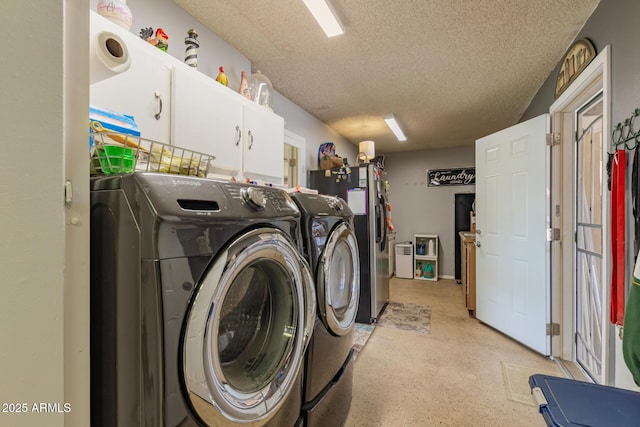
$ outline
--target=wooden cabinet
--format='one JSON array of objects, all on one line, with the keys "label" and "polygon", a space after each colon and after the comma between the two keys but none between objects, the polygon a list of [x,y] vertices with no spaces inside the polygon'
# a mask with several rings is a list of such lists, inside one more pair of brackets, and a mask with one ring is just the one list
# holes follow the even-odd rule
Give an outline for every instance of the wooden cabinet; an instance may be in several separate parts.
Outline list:
[{"label": "wooden cabinet", "polygon": [[461,265],[463,293],[465,301],[465,305],[472,317],[475,317],[476,299],[476,279],[475,281],[476,273],[475,234],[470,232],[459,232],[461,252]]},{"label": "wooden cabinet", "polygon": [[[160,142],[215,156],[210,173],[242,179],[247,178],[278,184],[283,184],[284,166],[284,120],[270,110],[256,104],[229,88],[153,46],[95,13],[91,12],[91,36],[94,41],[101,32],[114,33],[124,41],[132,63],[128,70],[92,84],[90,102],[96,106],[133,116],[140,129],[142,138]],[[103,71],[98,66],[90,72]]]},{"label": "wooden cabinet", "polygon": [[414,255],[415,277],[417,279],[436,281],[438,280],[438,236],[434,234],[418,234],[414,236]]}]

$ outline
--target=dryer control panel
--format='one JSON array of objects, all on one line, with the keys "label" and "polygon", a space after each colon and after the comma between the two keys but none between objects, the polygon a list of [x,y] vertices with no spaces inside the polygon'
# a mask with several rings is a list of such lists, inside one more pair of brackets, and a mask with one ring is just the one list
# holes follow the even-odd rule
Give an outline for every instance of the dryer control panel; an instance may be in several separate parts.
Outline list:
[{"label": "dryer control panel", "polygon": [[289,195],[284,191],[280,189],[269,187],[263,187],[249,184],[231,183],[225,183],[225,188],[234,204],[238,202],[246,208],[254,212],[269,212],[288,215],[299,215],[299,210]]}]

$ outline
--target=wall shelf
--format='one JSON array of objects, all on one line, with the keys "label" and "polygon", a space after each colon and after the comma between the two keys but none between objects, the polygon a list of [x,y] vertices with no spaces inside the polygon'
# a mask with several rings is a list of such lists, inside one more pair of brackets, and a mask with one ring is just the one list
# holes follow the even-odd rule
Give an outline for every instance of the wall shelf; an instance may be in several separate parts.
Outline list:
[{"label": "wall shelf", "polygon": [[432,234],[416,234],[414,237],[414,278],[423,280],[436,281],[438,280],[438,252],[439,246],[438,235]]}]

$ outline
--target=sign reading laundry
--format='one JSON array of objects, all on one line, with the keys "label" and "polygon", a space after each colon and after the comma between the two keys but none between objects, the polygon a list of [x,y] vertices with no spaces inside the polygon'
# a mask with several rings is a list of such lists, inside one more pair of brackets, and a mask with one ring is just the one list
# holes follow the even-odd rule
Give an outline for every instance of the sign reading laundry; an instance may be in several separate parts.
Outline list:
[{"label": "sign reading laundry", "polygon": [[437,169],[427,170],[427,187],[435,187],[451,185],[475,185],[475,168],[458,168],[456,169]]}]

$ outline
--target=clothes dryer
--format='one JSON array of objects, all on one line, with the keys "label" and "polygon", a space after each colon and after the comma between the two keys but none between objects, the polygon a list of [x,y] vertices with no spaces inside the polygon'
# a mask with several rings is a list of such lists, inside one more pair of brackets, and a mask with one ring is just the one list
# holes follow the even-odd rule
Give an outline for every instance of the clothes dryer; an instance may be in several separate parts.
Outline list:
[{"label": "clothes dryer", "polygon": [[291,195],[302,213],[302,230],[305,253],[314,274],[318,306],[314,332],[305,356],[303,417],[306,426],[343,426],[348,416],[352,399],[354,326],[358,308],[360,276],[358,246],[353,228],[353,213],[345,202],[339,197],[313,194],[295,193]]},{"label": "clothes dryer", "polygon": [[288,194],[277,189],[167,174],[137,173],[129,175],[93,178],[91,184],[91,426],[292,426],[300,423],[304,354],[314,327],[316,302],[312,276],[308,265],[299,252],[302,247],[299,210]]}]

